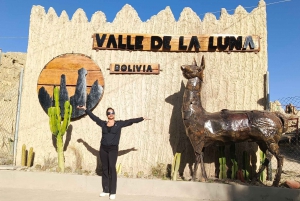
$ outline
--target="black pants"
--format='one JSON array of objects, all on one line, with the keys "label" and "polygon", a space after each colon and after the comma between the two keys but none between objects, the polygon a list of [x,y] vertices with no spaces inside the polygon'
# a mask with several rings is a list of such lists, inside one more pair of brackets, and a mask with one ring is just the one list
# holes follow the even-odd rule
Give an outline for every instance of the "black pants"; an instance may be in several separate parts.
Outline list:
[{"label": "black pants", "polygon": [[101,145],[100,148],[100,158],[102,165],[102,172],[103,170],[102,177],[102,182],[103,192],[112,194],[116,194],[117,180],[116,165],[118,153],[118,148],[117,144],[115,147],[114,145],[110,146]]}]

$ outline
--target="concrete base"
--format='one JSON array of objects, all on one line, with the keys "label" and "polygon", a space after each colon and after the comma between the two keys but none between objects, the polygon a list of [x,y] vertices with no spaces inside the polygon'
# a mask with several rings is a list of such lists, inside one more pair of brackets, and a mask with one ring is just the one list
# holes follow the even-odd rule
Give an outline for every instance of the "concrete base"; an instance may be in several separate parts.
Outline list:
[{"label": "concrete base", "polygon": [[[288,200],[293,201],[300,200],[300,190],[289,189],[285,188],[265,187],[248,186],[198,182],[162,180],[118,178],[118,185],[117,194],[124,195],[134,195],[153,196],[196,199],[199,200],[234,200],[251,201],[255,200],[274,201]],[[97,176],[90,176],[41,172],[31,172],[7,170],[0,170],[0,188],[38,189],[49,190],[53,191],[60,190],[73,192],[92,193],[100,194],[101,190],[101,177]]]},{"label": "concrete base", "polygon": [[0,165],[0,170],[13,170],[18,169],[14,166],[8,165]]}]

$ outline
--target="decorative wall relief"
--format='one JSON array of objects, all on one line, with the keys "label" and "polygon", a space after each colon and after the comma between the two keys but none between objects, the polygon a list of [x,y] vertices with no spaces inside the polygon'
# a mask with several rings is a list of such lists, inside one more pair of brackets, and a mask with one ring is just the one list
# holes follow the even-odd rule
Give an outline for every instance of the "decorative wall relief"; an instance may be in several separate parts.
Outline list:
[{"label": "decorative wall relief", "polygon": [[[73,109],[71,118],[74,119],[84,115],[85,112],[76,108],[79,105],[85,105],[91,111],[99,102],[103,94],[104,82],[103,75],[99,67],[95,64],[93,60],[86,56],[81,54],[63,54],[50,61],[44,68],[40,74],[37,85],[39,101],[44,111],[47,113],[49,107],[54,106],[53,97],[53,90],[54,86],[60,86],[60,105],[63,105],[66,100],[70,100]],[[63,118],[64,108],[61,108],[61,115]]]}]

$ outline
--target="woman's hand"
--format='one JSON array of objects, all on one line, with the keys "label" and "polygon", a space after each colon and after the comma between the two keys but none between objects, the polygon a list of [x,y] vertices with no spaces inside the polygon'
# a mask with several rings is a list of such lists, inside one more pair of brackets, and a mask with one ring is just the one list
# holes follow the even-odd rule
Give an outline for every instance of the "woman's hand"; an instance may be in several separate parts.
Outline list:
[{"label": "woman's hand", "polygon": [[142,118],[145,120],[152,120],[150,118],[144,117]]},{"label": "woman's hand", "polygon": [[137,151],[137,150],[134,146],[133,148],[132,146],[131,151]]},{"label": "woman's hand", "polygon": [[79,105],[81,106],[77,106],[77,109],[81,109],[86,110],[86,107],[83,105]]}]

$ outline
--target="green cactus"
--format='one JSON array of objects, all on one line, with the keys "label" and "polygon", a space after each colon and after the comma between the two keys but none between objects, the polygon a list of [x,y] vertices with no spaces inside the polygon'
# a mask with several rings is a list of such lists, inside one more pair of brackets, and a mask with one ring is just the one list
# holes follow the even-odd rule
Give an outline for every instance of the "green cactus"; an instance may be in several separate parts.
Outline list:
[{"label": "green cactus", "polygon": [[52,107],[48,108],[48,112],[50,129],[53,135],[54,135],[56,139],[58,158],[58,167],[60,168],[61,172],[64,172],[64,157],[63,144],[64,146],[63,140],[63,136],[65,133],[70,123],[71,116],[72,112],[72,106],[71,106],[69,101],[65,101],[64,106],[64,116],[62,124],[61,123],[61,115],[59,101],[59,88],[55,85],[53,92],[54,90],[54,95],[55,105]]},{"label": "green cactus", "polygon": [[26,151],[27,153],[26,149],[26,145],[24,143],[22,146],[22,151],[21,162],[21,166],[26,166],[26,161],[27,155]]},{"label": "green cactus", "polygon": [[249,175],[250,169],[250,159],[249,155],[245,150],[243,153],[243,169],[242,167],[243,175],[245,180],[249,180],[249,179],[250,173]]},{"label": "green cactus", "polygon": [[[265,160],[265,153],[261,151],[260,152],[260,163],[261,167],[264,162]],[[266,168],[260,175],[260,180],[263,182],[265,182],[266,178]]]},{"label": "green cactus", "polygon": [[232,144],[230,147],[230,156],[232,163],[232,168],[231,179],[236,179],[237,176],[238,166],[236,159],[235,148],[235,144]]},{"label": "green cactus", "polygon": [[119,175],[121,173],[122,167],[121,163],[119,163],[116,168],[117,174]]},{"label": "green cactus", "polygon": [[222,179],[226,179],[227,177],[226,172],[227,174],[226,165],[226,160],[224,150],[225,150],[225,146],[220,146],[219,149],[219,159],[220,167],[219,178]]},{"label": "green cactus", "polygon": [[31,147],[28,154],[27,165],[27,167],[31,167],[33,158],[33,148]]},{"label": "green cactus", "polygon": [[181,157],[181,153],[176,153],[174,157],[172,165],[171,176],[172,180],[176,181],[177,179],[177,173],[179,169]]}]

